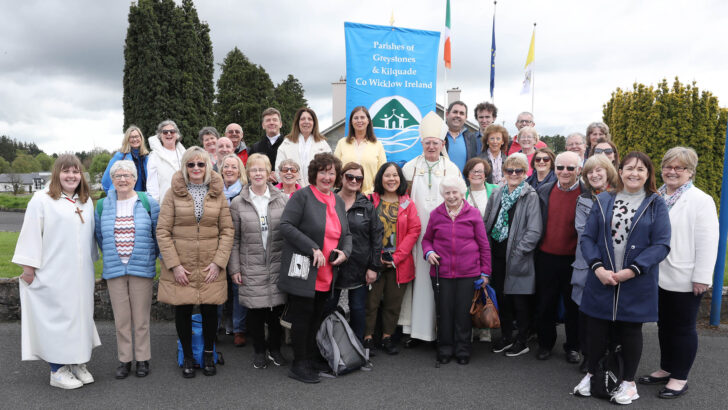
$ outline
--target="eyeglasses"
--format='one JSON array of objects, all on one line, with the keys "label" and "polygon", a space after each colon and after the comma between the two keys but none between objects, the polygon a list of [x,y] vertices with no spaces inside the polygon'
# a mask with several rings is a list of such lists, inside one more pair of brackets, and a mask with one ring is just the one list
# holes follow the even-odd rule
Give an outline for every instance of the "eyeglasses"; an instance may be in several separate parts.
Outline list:
[{"label": "eyeglasses", "polygon": [[471,169],[470,174],[481,175],[485,174],[485,171],[483,170],[472,170]]},{"label": "eyeglasses", "polygon": [[113,179],[119,180],[124,179],[134,179],[134,176],[130,174],[115,174],[114,176],[113,174]]},{"label": "eyeglasses", "polygon": [[566,144],[566,147],[569,148],[576,147],[584,145],[584,143],[582,142],[576,142],[574,143],[570,143]]},{"label": "eyeglasses", "polygon": [[520,124],[530,124],[533,122],[530,120],[518,120],[517,123]]},{"label": "eyeglasses", "polygon": [[172,135],[177,133],[177,131],[175,130],[162,130],[161,132],[163,135],[172,134]]},{"label": "eyeglasses", "polygon": [[204,162],[189,162],[191,163],[187,163],[187,168],[193,169],[196,165],[199,168],[204,168],[206,167],[206,163]]},{"label": "eyeglasses", "polygon": [[551,161],[551,158],[549,157],[535,157],[534,160],[535,164],[537,162],[542,162],[547,163]]},{"label": "eyeglasses", "polygon": [[611,154],[615,151],[611,148],[595,148],[594,151],[595,154],[601,154],[599,153],[608,154],[606,155]]},{"label": "eyeglasses", "polygon": [[571,166],[557,165],[556,168],[557,170],[562,171],[565,169],[571,172],[575,171],[577,167],[573,166]]},{"label": "eyeglasses", "polygon": [[227,129],[226,134],[240,134],[243,132],[240,130],[228,130]]},{"label": "eyeglasses", "polygon": [[294,167],[284,167],[279,170],[283,173],[294,173],[299,172],[297,171],[299,170]]},{"label": "eyeglasses", "polygon": [[525,169],[520,168],[516,169],[510,168],[506,168],[505,171],[506,174],[511,174],[520,175],[524,173],[525,171]]},{"label": "eyeglasses", "polygon": [[129,138],[129,140],[136,139],[141,139],[141,136],[137,135],[130,135]]},{"label": "eyeglasses", "polygon": [[347,173],[344,176],[346,177],[347,181],[352,182],[356,181],[356,182],[360,183],[363,181],[364,177],[362,176],[357,176]]},{"label": "eyeglasses", "polygon": [[534,139],[535,138],[529,135],[522,135],[524,136],[519,136],[519,141],[533,141]]},{"label": "eyeglasses", "polygon": [[663,173],[665,173],[671,171],[673,171],[677,173],[681,173],[687,170],[687,167],[680,167],[668,166],[664,166],[662,167]]}]

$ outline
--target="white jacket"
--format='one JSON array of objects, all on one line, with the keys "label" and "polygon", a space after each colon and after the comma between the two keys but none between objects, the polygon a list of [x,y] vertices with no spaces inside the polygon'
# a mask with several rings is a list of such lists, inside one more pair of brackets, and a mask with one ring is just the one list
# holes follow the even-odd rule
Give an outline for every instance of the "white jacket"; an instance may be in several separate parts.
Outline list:
[{"label": "white jacket", "polygon": [[175,151],[171,151],[164,148],[158,136],[154,135],[148,139],[151,150],[147,165],[147,193],[156,200],[161,203],[164,195],[170,187],[173,174],[180,169],[180,162],[186,150],[181,143],[177,142]]},{"label": "white jacket", "polygon": [[[299,144],[303,144],[303,139],[300,135],[297,144],[286,137],[278,149],[276,160],[275,169],[277,172],[279,166],[284,160],[289,159],[296,161],[300,168],[299,176],[300,175],[299,181],[302,187],[309,185],[308,176],[308,164],[317,153],[331,153],[332,150],[326,139],[318,142],[314,141],[312,144],[308,157],[309,161],[302,165],[299,152]],[[312,136],[308,138],[314,138]]]},{"label": "white jacket", "polygon": [[693,282],[711,285],[717,256],[719,233],[719,225],[716,206],[711,196],[694,186],[682,194],[682,195],[669,211],[671,226],[671,239],[670,244],[671,250],[666,259],[659,264],[659,285],[662,289],[675,292],[693,292]]}]

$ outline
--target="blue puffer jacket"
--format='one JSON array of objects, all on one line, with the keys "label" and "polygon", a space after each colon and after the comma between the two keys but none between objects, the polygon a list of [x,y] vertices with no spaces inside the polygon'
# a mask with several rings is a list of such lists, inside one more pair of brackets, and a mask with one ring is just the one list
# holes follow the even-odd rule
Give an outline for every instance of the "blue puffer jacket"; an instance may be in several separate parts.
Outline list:
[{"label": "blue puffer jacket", "polygon": [[151,216],[144,207],[141,200],[137,199],[134,210],[135,240],[132,255],[126,265],[121,262],[115,245],[114,228],[116,216],[116,202],[117,198],[115,190],[111,190],[106,198],[104,198],[102,215],[98,215],[98,211],[95,211],[95,236],[103,255],[103,270],[102,277],[107,280],[126,275],[130,275],[147,278],[152,278],[156,275],[155,268],[156,259],[159,253],[155,235],[158,217],[160,209],[158,202],[148,196]]},{"label": "blue puffer jacket", "polygon": [[[659,263],[666,258],[670,250],[671,226],[667,207],[663,199],[657,194],[648,194],[632,218],[632,226],[628,236],[623,268],[635,267],[642,273],[633,278],[614,286],[602,284],[594,273],[588,276],[581,302],[580,310],[592,317],[606,320],[644,323],[658,321],[658,285]],[[606,270],[614,270],[614,250],[611,232],[614,202],[616,194],[606,192],[598,195],[592,207],[582,236],[581,249],[585,260],[591,268],[597,263],[601,262]]]}]

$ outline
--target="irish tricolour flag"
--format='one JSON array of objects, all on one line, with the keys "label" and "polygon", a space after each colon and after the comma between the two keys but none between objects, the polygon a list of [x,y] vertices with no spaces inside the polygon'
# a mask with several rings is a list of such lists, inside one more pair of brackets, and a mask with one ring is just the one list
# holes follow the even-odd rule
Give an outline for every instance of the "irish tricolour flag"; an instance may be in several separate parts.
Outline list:
[{"label": "irish tricolour flag", "polygon": [[444,45],[444,63],[446,68],[449,69],[451,68],[451,38],[450,31],[451,27],[450,12],[450,2],[451,1],[447,0],[446,13],[446,18],[445,22],[444,35],[445,40]]}]

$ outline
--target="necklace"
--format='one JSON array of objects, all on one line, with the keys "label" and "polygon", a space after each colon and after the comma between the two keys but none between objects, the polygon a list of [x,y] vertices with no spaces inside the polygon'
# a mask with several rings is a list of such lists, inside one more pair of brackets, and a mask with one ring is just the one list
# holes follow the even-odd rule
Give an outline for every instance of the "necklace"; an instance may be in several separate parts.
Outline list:
[{"label": "necklace", "polygon": [[[78,214],[79,217],[82,223],[86,223],[85,222],[82,215],[83,210],[82,210],[77,206],[75,206],[76,210],[74,213]],[[76,203],[76,201],[70,198],[64,194],[63,197],[70,202],[75,205]]]}]

